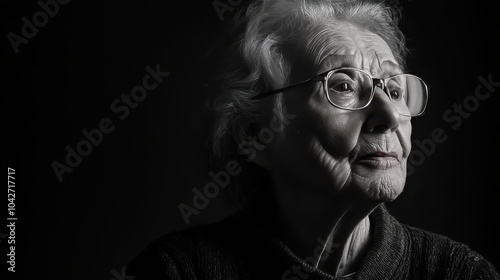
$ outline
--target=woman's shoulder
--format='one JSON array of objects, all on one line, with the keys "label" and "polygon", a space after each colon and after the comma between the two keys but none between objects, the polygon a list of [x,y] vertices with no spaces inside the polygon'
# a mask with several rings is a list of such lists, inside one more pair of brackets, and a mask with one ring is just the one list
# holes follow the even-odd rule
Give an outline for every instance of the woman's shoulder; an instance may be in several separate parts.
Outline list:
[{"label": "woman's shoulder", "polygon": [[243,238],[242,234],[243,234],[248,230],[245,225],[240,215],[235,214],[215,222],[195,226],[174,231],[170,233],[166,234],[152,242],[150,246],[156,247],[171,248],[182,247],[184,251],[196,250],[202,247],[209,247],[220,248],[227,244]]},{"label": "woman's shoulder", "polygon": [[500,279],[500,276],[493,264],[486,259],[478,252],[468,245],[452,238],[439,233],[406,225],[403,225],[409,240],[407,248],[412,256],[412,259],[421,263],[420,268],[425,268],[425,273],[430,274],[457,277],[461,279]]},{"label": "woman's shoulder", "polygon": [[417,252],[423,251],[434,255],[446,253],[450,255],[460,254],[469,256],[480,255],[466,244],[456,240],[451,237],[445,235],[440,233],[425,229],[403,224],[403,227],[409,238],[410,242],[411,249]]},{"label": "woman's shoulder", "polygon": [[[382,205],[373,212],[372,218],[375,228],[374,233],[375,245],[372,249],[373,253],[369,255],[369,263],[376,263],[380,266],[389,266],[394,268],[396,278],[427,279],[500,279],[495,267],[480,254],[467,245],[442,234],[425,229],[411,226],[401,222],[389,212],[386,206]],[[382,256],[389,256],[380,262]]]},{"label": "woman's shoulder", "polygon": [[215,275],[222,271],[234,270],[227,273],[237,273],[238,268],[236,257],[248,238],[252,226],[238,213],[237,213],[213,223],[177,230],[162,236],[152,242],[137,256],[127,265],[127,273],[134,276],[137,280],[144,279],[196,279],[196,271],[202,271]]}]

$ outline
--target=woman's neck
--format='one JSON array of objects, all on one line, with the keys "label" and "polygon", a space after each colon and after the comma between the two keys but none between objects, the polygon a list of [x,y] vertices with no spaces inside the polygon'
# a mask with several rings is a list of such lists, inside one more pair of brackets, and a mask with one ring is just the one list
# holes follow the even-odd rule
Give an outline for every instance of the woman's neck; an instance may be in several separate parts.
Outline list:
[{"label": "woman's neck", "polygon": [[367,251],[370,241],[370,222],[368,216],[379,203],[363,199],[353,191],[345,189],[334,195],[318,195],[318,190],[312,190],[292,184],[286,184],[285,181],[276,180],[274,185],[277,200],[279,233],[284,241],[298,257],[310,260],[314,259],[314,263],[308,263],[311,265],[333,275],[339,276],[354,272]]}]

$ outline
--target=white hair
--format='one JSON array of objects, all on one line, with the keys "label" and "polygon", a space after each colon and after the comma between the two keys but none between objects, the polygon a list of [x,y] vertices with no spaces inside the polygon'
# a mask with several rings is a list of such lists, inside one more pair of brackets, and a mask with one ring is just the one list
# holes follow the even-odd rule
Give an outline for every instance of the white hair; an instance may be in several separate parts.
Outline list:
[{"label": "white hair", "polygon": [[[235,153],[240,140],[255,133],[253,125],[259,121],[263,114],[263,101],[251,99],[257,94],[289,85],[294,59],[292,54],[285,52],[291,48],[302,48],[302,55],[313,63],[326,54],[319,51],[312,52],[313,38],[320,38],[322,33],[341,23],[348,23],[372,32],[381,37],[389,46],[401,68],[405,68],[404,62],[406,51],[404,36],[397,26],[399,21],[399,11],[382,2],[337,0],[259,0],[253,2],[242,12],[235,16],[232,22],[233,41],[226,46],[218,60],[221,71],[215,80],[214,94],[210,108],[215,115],[211,144],[213,153],[218,156],[228,153]],[[274,98],[274,111],[279,113],[277,117],[283,126],[287,125],[283,113],[283,105],[282,94],[276,94]],[[330,41],[334,44],[335,36]]]}]

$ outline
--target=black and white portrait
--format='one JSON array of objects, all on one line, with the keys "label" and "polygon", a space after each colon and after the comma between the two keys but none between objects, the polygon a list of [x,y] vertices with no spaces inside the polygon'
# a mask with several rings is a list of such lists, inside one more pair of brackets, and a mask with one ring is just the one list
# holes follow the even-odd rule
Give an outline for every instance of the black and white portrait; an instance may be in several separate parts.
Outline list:
[{"label": "black and white portrait", "polygon": [[498,182],[498,101],[499,85],[496,8],[492,1],[477,1],[464,4],[409,0],[220,0],[196,2],[122,1],[92,3],[63,0],[43,0],[5,4],[2,88],[6,113],[5,146],[8,183],[4,193],[4,228],[0,233],[5,279],[112,279],[116,280],[273,279],[500,279]]}]

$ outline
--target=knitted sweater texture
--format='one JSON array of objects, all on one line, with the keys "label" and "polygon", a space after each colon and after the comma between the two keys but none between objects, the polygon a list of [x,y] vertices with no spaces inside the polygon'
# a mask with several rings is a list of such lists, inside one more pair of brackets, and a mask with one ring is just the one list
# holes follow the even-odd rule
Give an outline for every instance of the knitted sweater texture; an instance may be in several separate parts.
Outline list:
[{"label": "knitted sweater texture", "polygon": [[204,280],[221,279],[239,280],[268,279],[292,280],[375,279],[500,279],[500,276],[493,265],[467,246],[440,235],[402,224],[389,214],[385,206],[381,205],[370,214],[371,225],[374,226],[371,246],[356,272],[342,277],[335,277],[318,269],[314,269],[307,260],[298,257],[279,239],[269,227],[255,219],[247,217],[243,214],[237,214],[211,225],[200,226],[168,234],[152,243],[128,265],[127,274],[137,280],[149,279],[154,280]]}]

